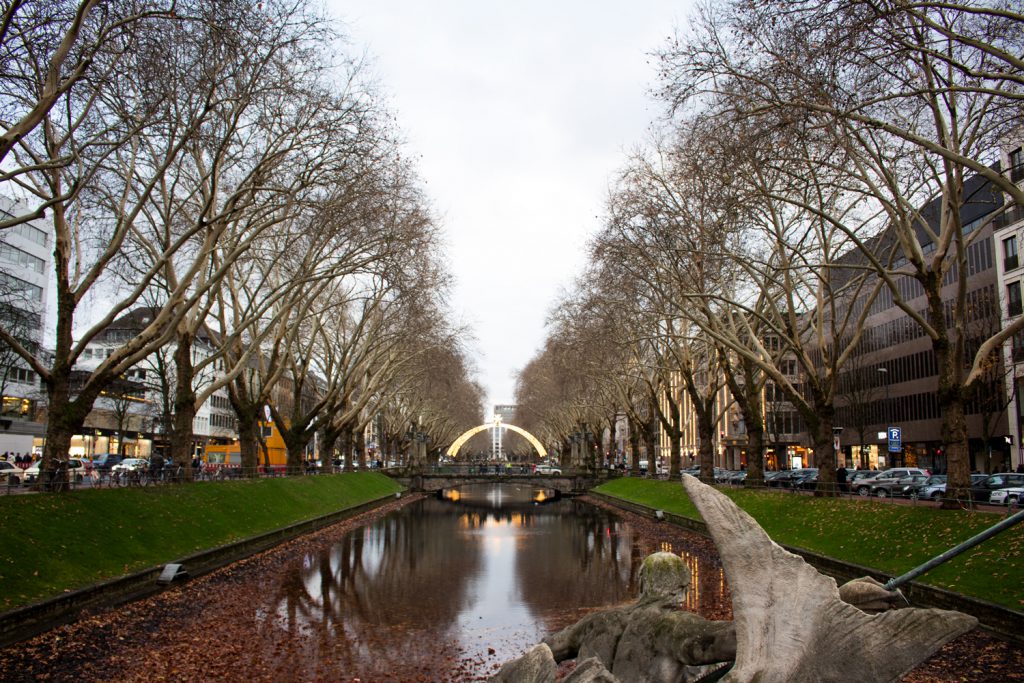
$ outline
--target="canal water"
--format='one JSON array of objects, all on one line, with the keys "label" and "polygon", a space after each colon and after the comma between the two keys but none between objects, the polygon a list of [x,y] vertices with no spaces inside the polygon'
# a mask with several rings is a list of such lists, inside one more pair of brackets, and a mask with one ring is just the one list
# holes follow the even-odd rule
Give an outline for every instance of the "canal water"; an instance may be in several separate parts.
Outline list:
[{"label": "canal water", "polygon": [[[428,680],[473,680],[469,675],[488,671],[596,608],[635,600],[640,561],[652,549],[639,542],[630,526],[612,512],[570,499],[550,500],[550,492],[513,484],[469,486],[440,498],[429,498],[413,503],[319,551],[306,553],[283,578],[274,600],[258,609],[257,620],[265,637],[285,633],[306,639],[305,656],[335,662],[340,670],[361,676],[361,680],[413,680],[418,671]],[[716,560],[671,547],[686,558],[696,579],[687,606],[697,612],[701,601],[720,603],[724,580]]]}]

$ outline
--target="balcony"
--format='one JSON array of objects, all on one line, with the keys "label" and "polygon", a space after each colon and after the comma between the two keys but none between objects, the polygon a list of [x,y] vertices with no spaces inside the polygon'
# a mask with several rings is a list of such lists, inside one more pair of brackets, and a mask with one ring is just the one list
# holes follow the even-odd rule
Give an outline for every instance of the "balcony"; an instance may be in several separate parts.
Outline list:
[{"label": "balcony", "polygon": [[1009,226],[1018,222],[1024,220],[1024,208],[1018,205],[1014,205],[1008,208],[995,219],[993,225],[996,230]]}]

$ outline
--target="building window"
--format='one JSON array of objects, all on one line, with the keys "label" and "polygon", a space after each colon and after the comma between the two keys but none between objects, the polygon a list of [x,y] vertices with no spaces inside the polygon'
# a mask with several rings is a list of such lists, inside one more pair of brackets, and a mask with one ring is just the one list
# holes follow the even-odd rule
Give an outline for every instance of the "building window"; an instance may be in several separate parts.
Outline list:
[{"label": "building window", "polygon": [[[48,242],[48,237],[47,233],[33,226],[26,223],[21,223],[4,229],[4,233],[8,235],[18,235],[34,243],[45,247]],[[15,217],[8,212],[0,211],[0,220],[11,220]]]},{"label": "building window", "polygon": [[1016,235],[1015,235],[1003,240],[1004,260],[1004,271],[1008,271],[1018,267],[1018,256]]},{"label": "building window", "polygon": [[0,242],[0,258],[3,262],[21,267],[39,273],[43,273],[45,264],[44,260],[30,254],[4,242]]},{"label": "building window", "polygon": [[41,287],[30,283],[4,272],[0,272],[0,288],[2,288],[4,296],[15,296],[37,302],[41,302],[43,298],[43,291]]},{"label": "building window", "polygon": [[1012,360],[1015,362],[1024,362],[1024,330],[1015,334],[1012,339]]},{"label": "building window", "polygon": [[1009,316],[1017,316],[1022,314],[1022,307],[1021,286],[1019,281],[1013,282],[1007,285],[1007,312]]},{"label": "building window", "polygon": [[1018,182],[1024,178],[1024,150],[1019,147],[1010,152],[1009,158],[1010,168],[1010,177],[1013,182]]},{"label": "building window", "polygon": [[24,368],[16,367],[11,367],[9,372],[8,379],[15,382],[29,384],[34,384],[36,380],[36,374],[32,371]]}]

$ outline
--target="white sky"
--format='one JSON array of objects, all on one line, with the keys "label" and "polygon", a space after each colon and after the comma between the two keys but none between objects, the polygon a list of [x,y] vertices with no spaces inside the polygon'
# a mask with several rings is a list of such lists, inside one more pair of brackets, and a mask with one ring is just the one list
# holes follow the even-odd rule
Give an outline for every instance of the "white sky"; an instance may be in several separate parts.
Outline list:
[{"label": "white sky", "polygon": [[515,373],[533,357],[545,338],[544,319],[557,296],[584,263],[584,242],[598,228],[610,179],[662,110],[649,94],[656,85],[657,63],[649,54],[663,47],[676,26],[684,23],[690,0],[583,1],[533,0],[500,3],[483,0],[327,0],[332,11],[344,24],[355,51],[365,50],[412,152],[420,156],[419,170],[448,237],[451,268],[457,279],[452,308],[476,335],[480,378],[488,394],[487,418],[494,403],[513,402]]}]

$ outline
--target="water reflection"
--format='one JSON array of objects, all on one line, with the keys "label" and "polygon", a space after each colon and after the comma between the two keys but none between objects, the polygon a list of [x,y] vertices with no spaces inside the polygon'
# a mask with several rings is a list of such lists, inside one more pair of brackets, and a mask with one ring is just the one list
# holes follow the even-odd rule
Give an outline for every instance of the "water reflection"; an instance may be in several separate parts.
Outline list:
[{"label": "water reflection", "polygon": [[[355,531],[323,551],[302,557],[257,614],[263,643],[287,639],[305,667],[362,677],[362,681],[425,674],[431,680],[479,669],[483,662],[502,662],[591,609],[630,600],[637,594],[637,569],[645,553],[628,525],[607,511],[570,500],[551,501],[551,494],[524,486],[505,484],[465,488],[443,499],[423,499],[369,526]],[[702,570],[694,557],[691,564],[696,578]]]}]

